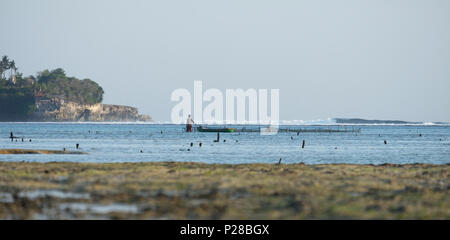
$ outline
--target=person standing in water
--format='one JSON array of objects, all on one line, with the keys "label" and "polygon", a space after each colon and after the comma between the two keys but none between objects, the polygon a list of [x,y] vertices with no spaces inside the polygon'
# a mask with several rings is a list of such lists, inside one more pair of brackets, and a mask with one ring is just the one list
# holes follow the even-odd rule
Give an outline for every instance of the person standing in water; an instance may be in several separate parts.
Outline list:
[{"label": "person standing in water", "polygon": [[192,124],[194,124],[195,123],[192,118],[190,114],[189,113],[188,118],[186,124],[186,132],[192,132]]}]

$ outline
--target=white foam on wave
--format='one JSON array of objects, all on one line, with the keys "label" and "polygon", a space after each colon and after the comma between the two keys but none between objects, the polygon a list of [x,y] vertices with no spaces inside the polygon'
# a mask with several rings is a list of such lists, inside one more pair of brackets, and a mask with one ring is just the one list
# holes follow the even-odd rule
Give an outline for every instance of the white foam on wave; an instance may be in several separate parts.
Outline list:
[{"label": "white foam on wave", "polygon": [[307,120],[282,120],[280,121],[280,125],[350,125],[371,126],[449,126],[450,124],[450,123],[446,122],[433,122],[401,123],[344,123],[337,123],[335,118],[328,118],[327,119]]},{"label": "white foam on wave", "polygon": [[326,119],[308,120],[281,120],[280,123],[282,125],[334,125],[336,124],[336,120],[332,118],[328,118]]}]

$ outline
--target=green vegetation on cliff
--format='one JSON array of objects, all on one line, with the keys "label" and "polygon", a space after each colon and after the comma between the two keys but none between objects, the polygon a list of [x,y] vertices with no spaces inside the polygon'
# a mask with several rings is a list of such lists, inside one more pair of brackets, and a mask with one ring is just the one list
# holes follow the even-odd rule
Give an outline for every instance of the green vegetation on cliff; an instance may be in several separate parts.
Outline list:
[{"label": "green vegetation on cliff", "polygon": [[35,111],[34,96],[33,90],[30,88],[24,88],[4,87],[2,83],[5,80],[0,80],[0,120],[7,121],[16,121],[25,120],[27,116],[31,115]]},{"label": "green vegetation on cliff", "polygon": [[63,69],[59,68],[52,70],[45,70],[37,74],[37,77],[33,76],[23,77],[21,73],[17,72],[17,68],[14,61],[10,61],[7,56],[3,56],[0,62],[0,121],[14,121],[27,120],[36,109],[36,100],[49,99],[56,99],[73,102],[81,104],[94,104],[102,102],[104,90],[97,83],[89,79],[78,79],[74,77],[68,77]]},{"label": "green vegetation on cliff", "polygon": [[63,69],[59,68],[51,71],[45,70],[39,73],[37,77],[37,84],[42,90],[47,97],[51,98],[56,97],[61,98],[67,101],[75,102],[81,104],[94,104],[102,102],[104,90],[95,82],[89,79],[80,80],[74,77],[67,77]]}]

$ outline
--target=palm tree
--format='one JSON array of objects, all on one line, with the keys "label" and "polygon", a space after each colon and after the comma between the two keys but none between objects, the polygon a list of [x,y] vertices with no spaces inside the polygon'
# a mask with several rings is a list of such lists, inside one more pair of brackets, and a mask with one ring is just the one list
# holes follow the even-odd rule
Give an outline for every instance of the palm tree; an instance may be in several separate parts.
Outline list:
[{"label": "palm tree", "polygon": [[11,80],[13,84],[16,84],[16,75],[17,67],[15,66],[15,62],[13,59],[10,63],[9,61],[9,67],[13,73],[11,73]]},{"label": "palm tree", "polygon": [[9,69],[9,60],[7,56],[3,56],[1,61],[0,62],[0,77],[3,78],[5,71]]}]

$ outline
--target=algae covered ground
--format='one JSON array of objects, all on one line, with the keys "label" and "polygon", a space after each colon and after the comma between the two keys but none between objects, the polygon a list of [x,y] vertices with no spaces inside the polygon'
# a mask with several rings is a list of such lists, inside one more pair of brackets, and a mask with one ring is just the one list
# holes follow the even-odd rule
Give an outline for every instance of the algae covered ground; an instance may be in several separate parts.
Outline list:
[{"label": "algae covered ground", "polygon": [[30,149],[0,149],[0,154],[85,154],[87,153],[76,151],[56,150],[50,150]]},{"label": "algae covered ground", "polygon": [[0,219],[7,219],[450,219],[450,208],[449,181],[450,165],[433,165],[423,164],[401,165],[360,165],[338,164],[316,165],[294,164],[242,164],[236,165],[175,162],[129,163],[58,163],[0,162]]}]

